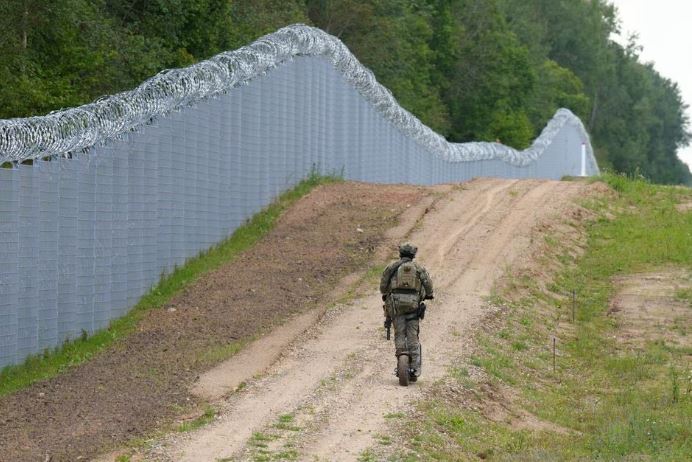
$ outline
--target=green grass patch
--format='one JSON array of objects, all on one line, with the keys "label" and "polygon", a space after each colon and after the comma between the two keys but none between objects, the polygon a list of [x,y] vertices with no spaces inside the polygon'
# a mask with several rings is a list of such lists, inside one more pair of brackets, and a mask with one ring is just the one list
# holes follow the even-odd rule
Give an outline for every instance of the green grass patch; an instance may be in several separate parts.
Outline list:
[{"label": "green grass patch", "polygon": [[249,441],[249,445],[257,447],[267,447],[267,443],[276,440],[279,436],[258,432],[254,432],[252,436]]},{"label": "green grass patch", "polygon": [[176,429],[179,432],[187,432],[195,430],[207,425],[213,421],[217,413],[215,409],[211,406],[207,406],[203,414],[193,420],[181,423]]},{"label": "green grass patch", "polygon": [[[85,331],[80,338],[67,341],[61,346],[30,357],[20,364],[4,367],[0,373],[0,397],[24,388],[35,382],[53,377],[76,365],[83,363],[118,340],[125,337],[134,331],[139,322],[148,310],[161,308],[185,287],[203,275],[230,261],[255,243],[273,229],[277,220],[285,210],[318,185],[341,181],[337,177],[312,174],[289,191],[282,194],[277,200],[255,215],[245,224],[237,229],[230,237],[214,247],[189,260],[182,266],[177,268],[170,274],[162,276],[160,282],[146,294],[128,314],[111,322],[108,328],[97,332],[90,336]],[[213,361],[223,359],[235,353],[243,345],[234,343],[209,352],[202,360]]]},{"label": "green grass patch", "polygon": [[687,301],[690,308],[692,308],[692,289],[680,289],[675,294],[676,298],[682,301]]},{"label": "green grass patch", "polygon": [[369,267],[364,276],[363,281],[369,284],[373,284],[378,285],[383,272],[386,266],[385,264],[380,264],[378,265],[373,265]]},{"label": "green grass patch", "polygon": [[277,422],[272,426],[276,429],[280,430],[293,431],[293,432],[300,431],[300,427],[294,425],[294,415],[290,414],[286,414],[279,416]]},{"label": "green grass patch", "polygon": [[252,341],[254,337],[250,338],[231,342],[227,344],[215,346],[202,353],[197,359],[200,363],[209,365],[218,363],[234,355],[243,349],[245,345]]},{"label": "green grass patch", "polygon": [[[689,349],[669,345],[662,339],[646,343],[637,348],[625,348],[614,339],[619,325],[607,313],[615,288],[613,281],[616,276],[673,267],[692,268],[692,214],[676,211],[675,204],[692,200],[692,189],[651,185],[640,178],[606,175],[602,179],[618,193],[616,198],[590,200],[587,205],[600,217],[587,225],[588,245],[585,254],[576,260],[558,257],[564,248],[559,238],[548,236],[545,241],[565,268],[549,287],[554,295],[539,292],[537,287],[518,279],[524,298],[515,301],[509,293],[493,297],[497,305],[511,306],[501,327],[480,335],[478,350],[467,362],[486,371],[489,382],[514,389],[510,406],[524,408],[547,426],[558,430],[549,436],[489,421],[480,413],[465,406],[474,392],[468,391],[466,399],[455,398],[458,393],[441,390],[419,406],[419,420],[400,424],[404,431],[411,431],[410,444],[406,451],[394,456],[394,460],[468,460],[479,458],[490,460],[687,460],[692,452],[692,368]],[[470,378],[459,367],[451,368],[448,379],[465,387]],[[571,322],[571,300],[561,298],[577,289],[578,306],[575,323]],[[674,295],[681,300],[692,300],[691,290],[680,290]],[[556,338],[556,368],[553,372],[552,336]],[[444,382],[434,386],[446,387]]]},{"label": "green grass patch", "polygon": [[446,461],[492,459],[503,454],[523,453],[533,445],[540,444],[540,438],[527,431],[513,431],[504,425],[490,422],[478,414],[466,410],[461,407],[457,408],[451,407],[448,402],[433,399],[427,401],[420,407],[425,419],[416,427],[417,435],[412,438],[412,443],[408,450],[394,456],[393,460],[407,461],[426,460]]}]

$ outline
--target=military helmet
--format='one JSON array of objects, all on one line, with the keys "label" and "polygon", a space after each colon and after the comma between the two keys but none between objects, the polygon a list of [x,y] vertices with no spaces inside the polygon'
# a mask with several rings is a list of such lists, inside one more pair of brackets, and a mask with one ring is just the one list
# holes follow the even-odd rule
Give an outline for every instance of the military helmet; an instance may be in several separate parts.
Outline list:
[{"label": "military helmet", "polygon": [[418,250],[416,246],[411,243],[407,242],[399,245],[399,253],[400,257],[409,257],[414,258]]}]

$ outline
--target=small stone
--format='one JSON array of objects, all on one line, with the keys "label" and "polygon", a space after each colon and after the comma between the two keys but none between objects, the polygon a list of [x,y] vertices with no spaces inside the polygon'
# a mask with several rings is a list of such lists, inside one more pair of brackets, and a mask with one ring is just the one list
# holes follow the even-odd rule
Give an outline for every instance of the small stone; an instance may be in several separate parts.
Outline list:
[{"label": "small stone", "polygon": [[167,311],[171,313],[175,312],[178,310],[175,308],[171,307],[170,309],[169,307]]},{"label": "small stone", "polygon": [[357,228],[356,231],[360,233],[363,233],[364,232],[363,229],[359,228]]}]

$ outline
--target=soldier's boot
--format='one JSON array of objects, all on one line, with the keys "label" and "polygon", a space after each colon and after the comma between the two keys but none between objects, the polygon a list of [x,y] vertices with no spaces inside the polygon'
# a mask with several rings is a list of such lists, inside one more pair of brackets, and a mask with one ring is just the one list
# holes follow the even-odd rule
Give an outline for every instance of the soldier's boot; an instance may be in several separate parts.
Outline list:
[{"label": "soldier's boot", "polygon": [[411,371],[409,380],[412,382],[416,382],[421,372],[422,368],[422,345],[419,343],[416,356],[411,358]]}]

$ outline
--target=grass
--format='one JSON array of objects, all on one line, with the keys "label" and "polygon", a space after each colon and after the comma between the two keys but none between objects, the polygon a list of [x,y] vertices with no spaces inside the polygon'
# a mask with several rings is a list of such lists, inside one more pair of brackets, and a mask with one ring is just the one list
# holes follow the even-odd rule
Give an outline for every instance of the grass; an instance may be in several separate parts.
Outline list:
[{"label": "grass", "polygon": [[[215,269],[228,262],[247,249],[272,230],[278,218],[285,210],[318,185],[340,181],[336,176],[320,176],[313,172],[309,177],[287,192],[236,230],[233,235],[216,246],[187,261],[183,266],[177,268],[170,274],[162,276],[160,282],[147,293],[127,315],[112,321],[108,327],[89,336],[84,331],[80,338],[66,341],[59,347],[27,358],[23,363],[5,367],[0,372],[0,397],[27,387],[35,382],[48,379],[86,361],[115,342],[126,337],[135,330],[139,322],[148,310],[161,308],[185,287],[206,273]],[[201,360],[214,361],[228,357],[242,348],[243,343],[232,343],[211,352]]]},{"label": "grass", "polygon": [[176,429],[179,432],[186,432],[193,431],[211,423],[214,419],[217,413],[215,409],[211,406],[207,406],[203,414],[193,420],[181,423]]},{"label": "grass", "polygon": [[264,432],[255,432],[249,440],[250,454],[251,459],[256,462],[297,460],[299,455],[294,446],[293,440],[297,437],[297,433],[302,429],[294,424],[295,418],[294,414],[281,414],[277,419],[275,423]]},{"label": "grass", "polygon": [[234,341],[227,344],[215,346],[202,353],[197,359],[200,363],[209,365],[217,363],[231,357],[240,351],[255,338],[250,336],[250,338]]},{"label": "grass", "polygon": [[[587,250],[579,259],[566,256],[567,250],[557,236],[547,236],[545,240],[553,259],[561,263],[562,269],[546,292],[529,280],[518,279],[512,283],[520,288],[521,299],[513,299],[512,293],[494,294],[493,303],[507,308],[503,319],[479,337],[478,350],[466,363],[483,370],[485,380],[496,388],[513,390],[504,399],[506,405],[527,410],[540,422],[559,431],[545,435],[490,421],[466,405],[477,396],[475,391],[459,392],[459,386],[468,389],[469,379],[465,364],[457,365],[418,408],[416,423],[405,418],[398,431],[408,432],[408,450],[394,455],[392,460],[464,460],[480,458],[491,460],[687,460],[692,451],[692,373],[691,349],[669,346],[663,339],[649,342],[636,349],[626,349],[613,338],[619,327],[607,311],[615,289],[613,281],[616,276],[672,267],[692,268],[692,214],[676,211],[675,204],[692,199],[691,189],[651,185],[642,179],[605,174],[601,179],[617,191],[617,197],[592,200],[585,205],[596,213],[597,218],[587,226]],[[571,301],[564,297],[577,288],[578,304],[575,323],[571,323]],[[679,290],[674,296],[692,302],[692,290]],[[553,373],[552,338],[556,339],[556,369]]]},{"label": "grass", "polygon": [[294,416],[291,414],[285,414],[279,416],[278,420],[273,426],[275,429],[296,432],[302,429],[293,424],[294,420]]}]

